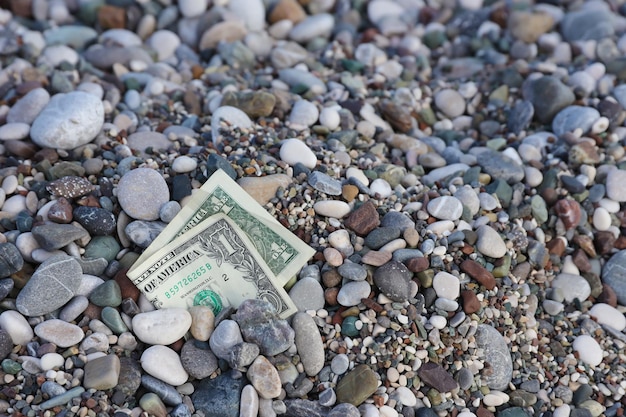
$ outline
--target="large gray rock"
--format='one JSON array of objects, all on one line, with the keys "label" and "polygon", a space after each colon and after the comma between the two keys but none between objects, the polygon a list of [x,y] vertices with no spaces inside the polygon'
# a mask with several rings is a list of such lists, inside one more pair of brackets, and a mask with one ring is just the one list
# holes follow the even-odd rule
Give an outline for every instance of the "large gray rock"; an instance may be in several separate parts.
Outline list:
[{"label": "large gray rock", "polygon": [[477,154],[477,161],[483,171],[489,174],[492,178],[503,180],[510,184],[518,183],[525,177],[524,168],[511,158],[499,152],[492,150],[486,150]]},{"label": "large gray rock", "polygon": [[[512,378],[513,366],[509,349],[503,337],[493,326],[482,324],[478,326],[475,337],[478,348],[483,349],[484,353],[484,361],[490,365],[483,369],[483,377],[490,389],[497,390],[506,390]],[[489,368],[489,372],[484,371]]]},{"label": "large gray rock", "polygon": [[286,320],[280,318],[274,308],[268,301],[256,299],[248,299],[241,304],[233,318],[238,324],[244,338],[247,342],[254,343],[258,345],[262,354],[268,356],[273,356],[285,351],[293,344],[295,335],[293,330],[289,325]]},{"label": "large gray rock", "polygon": [[63,255],[57,255],[51,257],[40,265],[20,292],[16,300],[17,310],[26,316],[37,316],[50,313],[63,306],[74,296],[80,285],[82,273],[81,268],[77,260],[71,257]]},{"label": "large gray rock", "polygon": [[91,142],[100,131],[104,122],[104,108],[101,100],[94,95],[80,91],[76,91],[66,94],[58,94],[52,97],[49,102],[33,122],[30,132],[31,140],[42,147],[66,149],[72,149]]},{"label": "large gray rock", "polygon": [[626,305],[626,250],[621,250],[611,257],[604,266],[602,272],[602,281],[613,289],[616,294],[619,304]]},{"label": "large gray rock", "polygon": [[40,225],[34,226],[31,231],[36,240],[43,249],[50,251],[61,248],[76,240],[90,236],[86,230],[70,224],[44,223]]},{"label": "large gray rock", "polygon": [[241,396],[241,392],[246,382],[246,378],[241,378],[235,379],[228,374],[223,374],[214,379],[206,378],[200,381],[196,389],[192,395],[192,400],[196,410],[203,413],[205,417],[239,417],[239,404]]},{"label": "large gray rock", "polygon": [[324,365],[324,347],[319,330],[312,317],[306,313],[300,312],[295,315],[292,322],[292,325],[295,332],[295,343],[305,371],[310,376],[315,376],[320,372]]}]

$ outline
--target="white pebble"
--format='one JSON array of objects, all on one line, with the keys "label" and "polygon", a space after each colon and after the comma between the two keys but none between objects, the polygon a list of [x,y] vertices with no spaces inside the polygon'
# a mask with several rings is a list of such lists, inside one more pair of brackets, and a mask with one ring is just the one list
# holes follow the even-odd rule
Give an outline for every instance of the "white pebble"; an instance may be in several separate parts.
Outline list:
[{"label": "white pebble", "polygon": [[370,195],[377,198],[385,198],[389,197],[392,193],[391,187],[387,181],[383,179],[379,178],[373,181],[370,187]]},{"label": "white pebble", "polygon": [[596,303],[589,311],[589,315],[595,318],[598,323],[606,325],[611,327],[619,331],[623,331],[626,327],[626,318],[623,313],[622,313],[614,307],[604,303]]},{"label": "white pebble", "polygon": [[154,345],[145,350],[142,355],[140,360],[142,368],[149,374],[154,377],[174,386],[182,385],[187,382],[188,376],[182,365],[179,355],[173,350],[166,346],[158,345]]},{"label": "white pebble", "polygon": [[593,367],[597,366],[602,362],[603,354],[602,349],[596,340],[592,337],[588,335],[579,335],[574,341],[572,345],[573,349],[577,352],[581,361]]},{"label": "white pebble", "polygon": [[43,371],[47,371],[61,368],[64,364],[65,360],[62,355],[52,352],[51,353],[47,353],[43,355],[40,359],[40,366]]},{"label": "white pebble", "polygon": [[319,119],[320,123],[324,126],[331,130],[338,129],[340,122],[340,116],[337,110],[333,107],[326,107],[320,112]]},{"label": "white pebble", "polygon": [[317,158],[314,152],[302,140],[295,138],[291,138],[284,141],[281,146],[280,152],[279,152],[281,160],[291,165],[295,165],[297,163],[302,163],[306,168],[314,169],[317,163]]},{"label": "white pebble", "polygon": [[445,317],[438,315],[434,315],[430,317],[429,322],[433,327],[440,330],[446,327],[447,323],[447,319]]},{"label": "white pebble", "polygon": [[186,155],[182,155],[177,157],[173,162],[171,166],[172,170],[178,173],[185,173],[190,172],[197,168],[197,164],[198,164],[196,160]]},{"label": "white pebble", "polygon": [[192,320],[190,313],[186,309],[178,308],[167,308],[144,313],[140,313],[134,316],[132,320],[132,327],[133,331],[138,338],[145,343],[156,345],[158,344],[167,345],[175,342],[184,336],[191,326]]},{"label": "white pebble", "polygon": [[0,314],[0,327],[8,333],[15,345],[26,345],[34,337],[34,333],[26,318],[17,311],[13,310],[8,310]]},{"label": "white pebble", "polygon": [[295,103],[289,116],[289,127],[296,130],[303,130],[312,125],[318,120],[319,115],[319,111],[315,105],[307,100],[300,100]]},{"label": "white pebble", "polygon": [[347,169],[345,174],[346,178],[354,178],[359,181],[366,186],[370,185],[369,184],[369,179],[361,169],[355,167],[351,167]]},{"label": "white pebble", "polygon": [[600,231],[604,231],[608,230],[611,225],[611,217],[609,213],[604,207],[599,207],[595,209],[593,216],[593,224],[596,229]]},{"label": "white pebble", "polygon": [[338,218],[342,218],[349,214],[351,210],[350,206],[345,202],[337,200],[325,200],[316,202],[313,207],[316,214],[322,216]]}]

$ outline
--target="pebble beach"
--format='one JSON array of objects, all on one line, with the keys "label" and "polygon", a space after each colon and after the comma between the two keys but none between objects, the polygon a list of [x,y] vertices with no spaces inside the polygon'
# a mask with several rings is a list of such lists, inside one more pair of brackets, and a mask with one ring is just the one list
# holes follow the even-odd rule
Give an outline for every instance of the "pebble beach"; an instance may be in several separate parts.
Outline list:
[{"label": "pebble beach", "polygon": [[[624,415],[626,382],[626,5],[619,1],[357,0],[0,0],[0,416],[58,417],[276,417],[611,417]],[[299,313],[282,320],[268,302],[252,299],[216,314],[206,306],[156,309],[126,276],[128,269],[212,174],[221,168],[277,220],[316,252],[286,287]]]}]

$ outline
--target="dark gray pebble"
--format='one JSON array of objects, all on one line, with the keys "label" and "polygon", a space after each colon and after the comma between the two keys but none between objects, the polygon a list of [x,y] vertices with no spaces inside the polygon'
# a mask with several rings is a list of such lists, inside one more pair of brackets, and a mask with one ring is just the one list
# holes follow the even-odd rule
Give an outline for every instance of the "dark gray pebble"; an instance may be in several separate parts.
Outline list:
[{"label": "dark gray pebble", "polygon": [[158,379],[146,374],[141,376],[141,386],[157,395],[166,405],[177,405],[182,403],[182,397],[174,387]]},{"label": "dark gray pebble", "polygon": [[111,212],[102,208],[94,207],[80,206],[74,210],[73,215],[75,220],[80,224],[92,235],[110,235],[116,230],[116,220],[114,214]]},{"label": "dark gray pebble", "polygon": [[342,191],[342,187],[341,182],[333,178],[328,175],[318,171],[313,171],[308,177],[308,183],[315,189],[328,195],[341,195]]},{"label": "dark gray pebble", "polygon": [[181,353],[181,361],[184,369],[193,377],[197,379],[203,379],[211,375],[218,368],[218,360],[209,348],[208,344],[203,344],[190,338],[183,346]]},{"label": "dark gray pebble", "polygon": [[400,237],[401,233],[401,229],[398,227],[380,227],[373,230],[366,236],[365,240],[365,244],[369,249],[377,250],[383,246],[391,241]]},{"label": "dark gray pebble", "polygon": [[234,379],[231,372],[219,376],[214,379],[205,378],[199,382],[195,391],[192,395],[192,401],[197,412],[202,412],[207,417],[239,417],[239,404],[241,396],[241,392],[246,383],[245,378]]}]

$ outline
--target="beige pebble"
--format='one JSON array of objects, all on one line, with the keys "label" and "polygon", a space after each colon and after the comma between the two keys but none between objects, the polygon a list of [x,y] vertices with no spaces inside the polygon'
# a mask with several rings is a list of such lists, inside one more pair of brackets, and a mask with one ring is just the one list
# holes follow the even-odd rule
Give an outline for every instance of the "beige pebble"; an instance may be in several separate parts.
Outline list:
[{"label": "beige pebble", "polygon": [[206,306],[194,306],[189,309],[192,320],[190,331],[192,335],[196,340],[203,341],[208,341],[215,327],[215,317],[211,308]]}]

